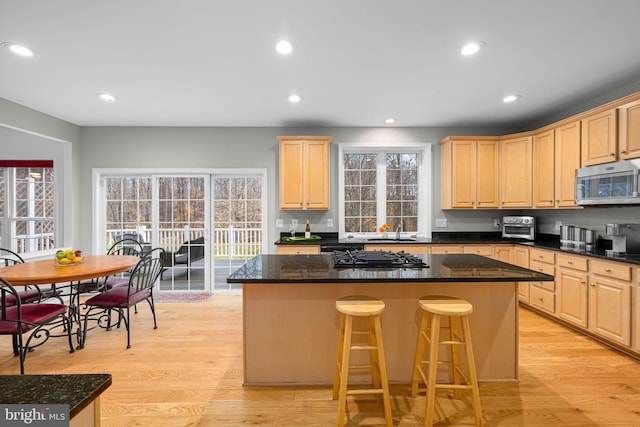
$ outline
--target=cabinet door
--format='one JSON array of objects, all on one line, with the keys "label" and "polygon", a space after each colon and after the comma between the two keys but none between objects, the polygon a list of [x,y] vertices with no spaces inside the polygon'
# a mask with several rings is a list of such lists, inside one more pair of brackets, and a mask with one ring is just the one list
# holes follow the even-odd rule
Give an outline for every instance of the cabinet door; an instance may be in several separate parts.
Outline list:
[{"label": "cabinet door", "polygon": [[631,288],[630,284],[603,279],[596,276],[592,276],[590,282],[590,293],[589,297],[591,301],[590,322],[590,329],[593,332],[611,340],[627,346],[631,346]]},{"label": "cabinet door", "polygon": [[558,286],[558,317],[582,327],[587,328],[588,324],[588,297],[587,274],[582,272],[566,269],[559,269],[556,282]]},{"label": "cabinet door", "polygon": [[499,208],[499,178],[500,174],[499,155],[499,146],[498,141],[477,141],[476,152],[476,182],[475,186],[476,190],[476,207],[481,208]]},{"label": "cabinet door", "polygon": [[[513,252],[513,263],[518,266],[525,268],[529,268],[529,248],[519,246],[515,245]],[[521,302],[528,304],[530,303],[530,282],[518,282],[518,297]]]},{"label": "cabinet door", "polygon": [[304,192],[303,181],[303,143],[300,141],[280,141],[279,169],[280,173],[280,205],[281,209],[302,209]]},{"label": "cabinet door", "polygon": [[622,159],[640,158],[640,101],[635,101],[621,106],[619,110],[619,158]]},{"label": "cabinet door", "polygon": [[592,165],[612,162],[617,160],[617,109],[614,108],[588,117],[582,120],[582,133],[581,137],[582,159],[582,167]]},{"label": "cabinet door", "polygon": [[476,176],[476,141],[453,141],[451,147],[451,165],[452,171],[451,180],[452,202],[451,207],[456,208],[472,208],[475,206]]},{"label": "cabinet door", "polygon": [[513,264],[513,248],[509,246],[499,245],[494,248],[494,259],[507,263]]},{"label": "cabinet door", "polygon": [[555,135],[553,129],[534,136],[533,145],[533,203],[535,207],[553,207],[555,204],[555,176],[553,172],[553,168],[555,155]]},{"label": "cabinet door", "polygon": [[487,257],[494,257],[494,249],[493,245],[464,245],[462,249],[462,253],[467,254],[474,254]]},{"label": "cabinet door", "polygon": [[503,208],[520,207],[532,207],[532,137],[519,137],[501,140],[501,205]]},{"label": "cabinet door", "polygon": [[319,245],[297,245],[299,246],[293,245],[287,246],[281,245],[277,245],[277,253],[280,255],[292,255],[309,254],[311,255],[320,254],[320,249]]},{"label": "cabinet door", "polygon": [[304,173],[305,183],[305,209],[315,209],[320,210],[329,209],[330,170],[329,159],[329,142],[325,140],[323,141],[305,141],[305,151],[304,155],[305,159],[305,169]]},{"label": "cabinet door", "polygon": [[580,166],[581,159],[580,155],[581,151],[581,121],[576,121],[560,127],[555,130],[555,207],[576,207],[575,198],[575,183],[576,171]]}]

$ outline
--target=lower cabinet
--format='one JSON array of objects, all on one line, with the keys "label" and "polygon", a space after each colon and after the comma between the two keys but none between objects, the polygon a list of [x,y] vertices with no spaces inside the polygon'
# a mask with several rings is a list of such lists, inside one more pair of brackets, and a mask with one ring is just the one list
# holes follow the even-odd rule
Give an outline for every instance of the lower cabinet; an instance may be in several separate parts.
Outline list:
[{"label": "lower cabinet", "polygon": [[306,255],[313,255],[320,254],[320,245],[290,245],[292,246],[277,245],[277,254],[283,255],[297,255],[301,254]]},{"label": "lower cabinet", "polygon": [[[556,315],[556,293],[555,282],[531,282],[529,287],[530,299],[529,304],[550,314]],[[555,253],[552,251],[533,248],[528,252],[530,253],[529,268],[549,275],[555,276]]]},{"label": "lower cabinet", "polygon": [[[560,267],[556,279],[558,286],[558,316],[562,319],[584,328],[588,328],[588,298],[587,271],[583,271]],[[559,254],[558,258],[562,257]]]},{"label": "lower cabinet", "polygon": [[625,346],[631,346],[632,302],[631,267],[625,264],[594,260],[591,264],[591,274],[589,280],[589,330],[594,333],[607,339]]},{"label": "lower cabinet", "polygon": [[[529,268],[529,248],[521,246],[516,245],[513,249],[513,264],[525,268]],[[519,301],[524,303],[529,304],[530,300],[530,282],[519,282],[518,285],[518,295]]]},{"label": "lower cabinet", "polygon": [[437,244],[431,246],[431,254],[463,254],[463,249],[462,245],[448,244]]}]

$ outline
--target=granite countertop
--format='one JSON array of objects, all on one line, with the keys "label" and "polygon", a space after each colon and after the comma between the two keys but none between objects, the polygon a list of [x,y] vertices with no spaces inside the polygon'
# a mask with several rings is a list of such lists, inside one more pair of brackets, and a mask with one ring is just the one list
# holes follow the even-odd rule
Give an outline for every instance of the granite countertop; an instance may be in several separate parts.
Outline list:
[{"label": "granite countertop", "polygon": [[317,233],[323,238],[316,242],[307,242],[303,243],[276,241],[275,245],[323,245],[376,244],[385,243],[402,245],[421,244],[515,244],[544,249],[548,249],[568,253],[588,256],[640,265],[640,254],[627,254],[623,256],[613,256],[605,254],[605,248],[598,245],[594,248],[588,249],[562,246],[560,242],[560,236],[548,234],[539,234],[535,241],[520,239],[512,239],[502,238],[500,232],[434,232],[431,238],[419,237],[414,240],[397,241],[392,239],[382,240],[372,240],[365,238],[339,238],[337,233]]},{"label": "granite countertop", "polygon": [[401,267],[385,268],[355,268],[347,267],[335,268],[331,253],[318,255],[259,255],[250,260],[227,278],[227,283],[334,283],[367,282],[464,282],[553,281],[555,277],[481,256],[469,254],[459,255],[418,255],[430,267],[424,268]]},{"label": "granite countertop", "polygon": [[0,403],[7,404],[68,404],[70,408],[70,417],[72,418],[93,401],[111,385],[113,377],[109,374],[68,374],[66,375],[6,375],[0,376]]}]

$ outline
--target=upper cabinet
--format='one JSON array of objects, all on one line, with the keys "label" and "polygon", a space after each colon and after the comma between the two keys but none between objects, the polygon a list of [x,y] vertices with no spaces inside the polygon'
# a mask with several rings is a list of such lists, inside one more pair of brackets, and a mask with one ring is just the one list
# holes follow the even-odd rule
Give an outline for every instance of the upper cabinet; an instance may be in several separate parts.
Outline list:
[{"label": "upper cabinet", "polygon": [[500,141],[501,171],[501,208],[521,208],[532,207],[532,136],[508,136]]},{"label": "upper cabinet", "polygon": [[551,167],[555,162],[555,134],[553,129],[534,135],[533,144],[533,203],[534,207],[543,208],[555,207],[555,176],[554,171]]},{"label": "upper cabinet", "polygon": [[330,198],[330,150],[331,136],[279,136],[279,171],[280,209],[287,210],[328,210]]},{"label": "upper cabinet", "polygon": [[462,208],[466,209],[485,208],[499,208],[499,146],[498,139],[494,137],[448,137],[441,141],[441,181],[442,185],[441,204],[442,209]]},{"label": "upper cabinet", "polygon": [[617,108],[613,108],[588,116],[582,119],[582,141],[581,145],[582,153],[582,167],[586,166],[612,162],[618,160],[617,149]]},{"label": "upper cabinet", "polygon": [[622,160],[640,157],[640,100],[621,105],[619,111],[619,159]]},{"label": "upper cabinet", "polygon": [[581,122],[577,120],[555,128],[555,207],[577,207],[575,199],[576,170],[581,166]]}]

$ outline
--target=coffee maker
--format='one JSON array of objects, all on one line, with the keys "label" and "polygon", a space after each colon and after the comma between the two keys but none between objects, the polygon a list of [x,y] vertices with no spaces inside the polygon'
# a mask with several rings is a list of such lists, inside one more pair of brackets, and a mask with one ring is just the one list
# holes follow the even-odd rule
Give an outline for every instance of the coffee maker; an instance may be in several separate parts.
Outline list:
[{"label": "coffee maker", "polygon": [[605,234],[602,238],[611,241],[611,249],[605,250],[605,255],[617,257],[629,254],[640,254],[640,224],[619,223],[621,224],[606,224],[605,230]]}]

